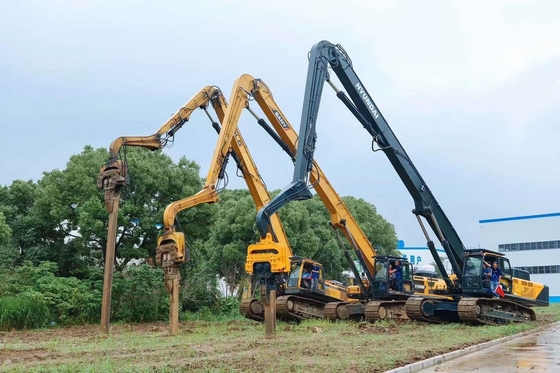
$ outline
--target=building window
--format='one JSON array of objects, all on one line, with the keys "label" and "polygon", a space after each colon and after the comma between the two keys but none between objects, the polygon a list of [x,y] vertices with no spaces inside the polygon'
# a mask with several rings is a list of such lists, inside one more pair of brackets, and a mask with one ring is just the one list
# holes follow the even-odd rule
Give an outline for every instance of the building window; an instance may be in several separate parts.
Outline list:
[{"label": "building window", "polygon": [[520,267],[514,267],[514,268],[523,270],[527,271],[531,274],[556,274],[560,273],[560,265],[552,265],[550,266],[542,266]]},{"label": "building window", "polygon": [[556,249],[560,249],[560,241],[541,241],[537,242],[512,243],[502,244],[498,244],[498,251],[501,252],[522,251],[531,250]]}]

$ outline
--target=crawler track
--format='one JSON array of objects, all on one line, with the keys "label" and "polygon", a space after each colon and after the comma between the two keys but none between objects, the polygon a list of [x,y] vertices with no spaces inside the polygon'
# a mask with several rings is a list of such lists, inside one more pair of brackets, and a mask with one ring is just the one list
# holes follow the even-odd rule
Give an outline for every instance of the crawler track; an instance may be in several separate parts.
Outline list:
[{"label": "crawler track", "polygon": [[468,297],[461,299],[454,305],[454,301],[444,298],[411,297],[406,302],[405,308],[408,317],[412,320],[434,323],[451,322],[463,322],[471,324],[485,325],[498,324],[506,324],[512,322],[523,322],[536,320],[535,312],[530,308],[510,301],[499,299]]},{"label": "crawler track", "polygon": [[276,299],[276,315],[278,319],[285,321],[299,321],[303,319],[316,318],[323,318],[323,311],[325,303],[323,302],[291,295],[284,295]]},{"label": "crawler track", "polygon": [[325,305],[323,311],[323,318],[333,321],[340,319],[348,319],[347,309],[343,305],[346,303],[342,302],[330,302]]},{"label": "crawler track", "polygon": [[360,321],[365,319],[365,305],[361,302],[346,302],[336,301],[334,302],[330,302],[325,305],[323,311],[324,318],[332,321],[337,320],[347,320]]},{"label": "crawler track", "polygon": [[420,297],[412,297],[406,300],[405,309],[406,313],[409,319],[412,320],[432,323],[455,322],[459,321],[456,312],[451,311],[437,312],[435,304],[439,302],[449,302],[449,300],[445,298],[429,297],[430,298]]},{"label": "crawler track", "polygon": [[[343,302],[330,302],[325,304],[321,301],[290,295],[286,295],[276,298],[276,315],[279,320],[299,322],[304,319],[317,318],[324,318],[330,320],[364,319],[370,322],[386,319],[411,320],[433,323],[454,322],[462,322],[481,325],[503,324],[536,320],[536,315],[533,309],[507,300],[482,298],[464,298],[457,302],[457,310],[438,311],[437,302],[448,303],[453,302],[446,298],[428,297],[412,297],[407,300],[385,301],[371,301],[366,304]],[[260,322],[264,321],[264,307],[261,301],[257,299],[243,299],[240,305],[240,313],[246,318]]]},{"label": "crawler track", "polygon": [[263,322],[264,320],[264,308],[261,301],[257,299],[249,298],[247,299],[243,299],[240,304],[240,313],[245,317],[252,320]]},{"label": "crawler track", "polygon": [[499,299],[477,298],[464,298],[459,301],[458,308],[459,319],[463,322],[474,324],[506,324],[512,322],[523,322],[536,320],[536,314],[532,309],[510,301]]},{"label": "crawler track", "polygon": [[409,318],[405,309],[406,300],[394,300],[392,301],[371,301],[366,304],[365,309],[365,320],[370,322],[374,322],[378,320],[391,319],[408,320]]},{"label": "crawler track", "polygon": [[[276,316],[278,320],[287,321],[299,321],[303,319],[316,318],[323,318],[323,312],[324,302],[314,300],[291,295],[276,297]],[[264,306],[261,300],[255,299],[245,299],[241,301],[239,309],[241,314],[246,318],[257,321],[262,322],[264,321]]]}]

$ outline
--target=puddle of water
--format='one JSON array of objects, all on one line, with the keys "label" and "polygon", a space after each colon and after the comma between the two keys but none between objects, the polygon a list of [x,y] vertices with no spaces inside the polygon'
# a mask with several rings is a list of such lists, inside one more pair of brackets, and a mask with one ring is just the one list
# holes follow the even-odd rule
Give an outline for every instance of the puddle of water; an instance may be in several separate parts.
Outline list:
[{"label": "puddle of water", "polygon": [[512,346],[516,347],[532,347],[537,346],[537,342],[535,341],[533,342],[523,343],[519,343]]},{"label": "puddle of water", "polygon": [[422,371],[423,373],[434,372],[442,373],[453,372],[470,372],[488,370],[503,373],[529,372],[533,373],[542,372],[560,372],[560,339],[557,332],[560,328],[556,328],[539,334],[521,338],[502,345],[491,347],[487,350],[481,351]]}]

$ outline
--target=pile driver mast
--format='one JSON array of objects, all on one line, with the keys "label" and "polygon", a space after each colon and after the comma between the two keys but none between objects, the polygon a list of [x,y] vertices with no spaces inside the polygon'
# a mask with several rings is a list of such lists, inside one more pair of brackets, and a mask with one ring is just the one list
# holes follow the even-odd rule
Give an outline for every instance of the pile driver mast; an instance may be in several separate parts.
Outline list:
[{"label": "pile driver mast", "polygon": [[111,143],[109,149],[110,157],[106,164],[101,167],[97,182],[97,188],[105,191],[105,207],[109,214],[107,244],[105,259],[105,264],[101,322],[101,333],[109,333],[113,267],[115,259],[115,248],[118,220],[118,213],[122,188],[128,186],[130,181],[127,163],[120,158],[120,151],[125,146],[143,147],[153,151],[160,149],[173,142],[176,132],[189,120],[192,113],[197,109],[203,109],[208,114],[207,109],[208,103],[222,94],[216,86],[207,86],[201,90],[166,121],[154,134],[147,136],[127,136],[119,137]]}]

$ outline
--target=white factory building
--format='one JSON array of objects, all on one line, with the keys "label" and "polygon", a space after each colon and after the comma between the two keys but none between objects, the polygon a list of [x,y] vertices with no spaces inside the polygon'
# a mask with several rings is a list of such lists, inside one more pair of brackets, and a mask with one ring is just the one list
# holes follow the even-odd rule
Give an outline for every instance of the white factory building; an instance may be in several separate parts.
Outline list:
[{"label": "white factory building", "polygon": [[504,253],[509,260],[512,267],[529,271],[532,280],[549,286],[550,296],[550,302],[560,302],[560,213],[547,213],[549,214],[532,215],[479,220],[480,230],[480,243],[483,248]]}]

